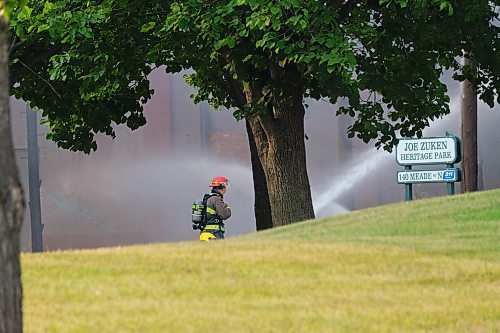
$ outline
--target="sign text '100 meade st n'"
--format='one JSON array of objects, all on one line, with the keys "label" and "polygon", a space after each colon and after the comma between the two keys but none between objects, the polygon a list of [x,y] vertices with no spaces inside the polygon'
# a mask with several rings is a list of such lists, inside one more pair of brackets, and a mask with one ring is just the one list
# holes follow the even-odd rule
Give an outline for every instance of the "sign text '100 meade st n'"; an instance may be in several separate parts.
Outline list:
[{"label": "sign text '100 meade st n'", "polygon": [[397,179],[398,183],[402,184],[409,183],[422,183],[457,182],[459,179],[459,170],[456,168],[448,168],[443,170],[423,170],[401,171],[397,171]]},{"label": "sign text '100 meade st n'", "polygon": [[397,164],[402,165],[437,164],[452,164],[456,162],[459,157],[457,146],[458,144],[456,137],[437,137],[435,138],[407,139],[401,139],[396,148]]}]

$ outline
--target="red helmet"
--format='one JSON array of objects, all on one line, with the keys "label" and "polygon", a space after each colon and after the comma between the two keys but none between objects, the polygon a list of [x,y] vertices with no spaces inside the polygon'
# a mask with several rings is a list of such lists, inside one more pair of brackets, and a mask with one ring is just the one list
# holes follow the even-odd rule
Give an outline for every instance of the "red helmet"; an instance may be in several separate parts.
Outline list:
[{"label": "red helmet", "polygon": [[210,187],[228,187],[229,185],[229,181],[227,178],[220,176],[218,176],[214,178],[209,186]]}]

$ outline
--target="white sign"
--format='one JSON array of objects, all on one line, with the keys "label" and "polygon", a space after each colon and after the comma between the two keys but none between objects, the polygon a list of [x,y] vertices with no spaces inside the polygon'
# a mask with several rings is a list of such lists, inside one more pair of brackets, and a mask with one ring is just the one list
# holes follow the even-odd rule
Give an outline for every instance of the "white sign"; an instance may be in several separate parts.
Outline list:
[{"label": "white sign", "polygon": [[457,141],[455,137],[438,137],[434,138],[408,139],[400,139],[396,149],[397,163],[401,165],[432,164],[451,164],[457,162],[459,158]]},{"label": "white sign", "polygon": [[397,172],[397,179],[398,183],[402,184],[417,183],[425,183],[448,182],[454,182],[458,181],[459,177],[459,172],[457,168],[449,168],[442,170],[418,170],[401,171]]}]

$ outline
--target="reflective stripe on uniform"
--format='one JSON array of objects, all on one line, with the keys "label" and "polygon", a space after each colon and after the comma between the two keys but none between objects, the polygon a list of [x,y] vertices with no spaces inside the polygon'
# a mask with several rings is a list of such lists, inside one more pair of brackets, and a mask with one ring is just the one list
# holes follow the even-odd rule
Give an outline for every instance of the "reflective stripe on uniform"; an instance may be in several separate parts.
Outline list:
[{"label": "reflective stripe on uniform", "polygon": [[206,208],[207,212],[208,213],[209,213],[213,215],[216,215],[217,214],[216,210],[213,209],[209,207]]},{"label": "reflective stripe on uniform", "polygon": [[223,227],[220,226],[215,224],[213,225],[209,225],[211,224],[207,225],[206,225],[204,229],[205,230],[225,231]]}]

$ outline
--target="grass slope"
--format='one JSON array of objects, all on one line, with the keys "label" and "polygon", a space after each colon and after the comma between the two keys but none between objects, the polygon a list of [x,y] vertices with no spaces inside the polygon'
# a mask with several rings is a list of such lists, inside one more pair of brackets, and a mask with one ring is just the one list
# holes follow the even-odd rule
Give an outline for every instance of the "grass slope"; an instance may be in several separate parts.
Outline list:
[{"label": "grass slope", "polygon": [[360,211],[333,218],[305,222],[220,242],[207,243],[191,242],[38,254],[22,254],[24,292],[25,332],[500,332],[500,190],[478,193],[416,201],[409,204],[397,204]]}]

